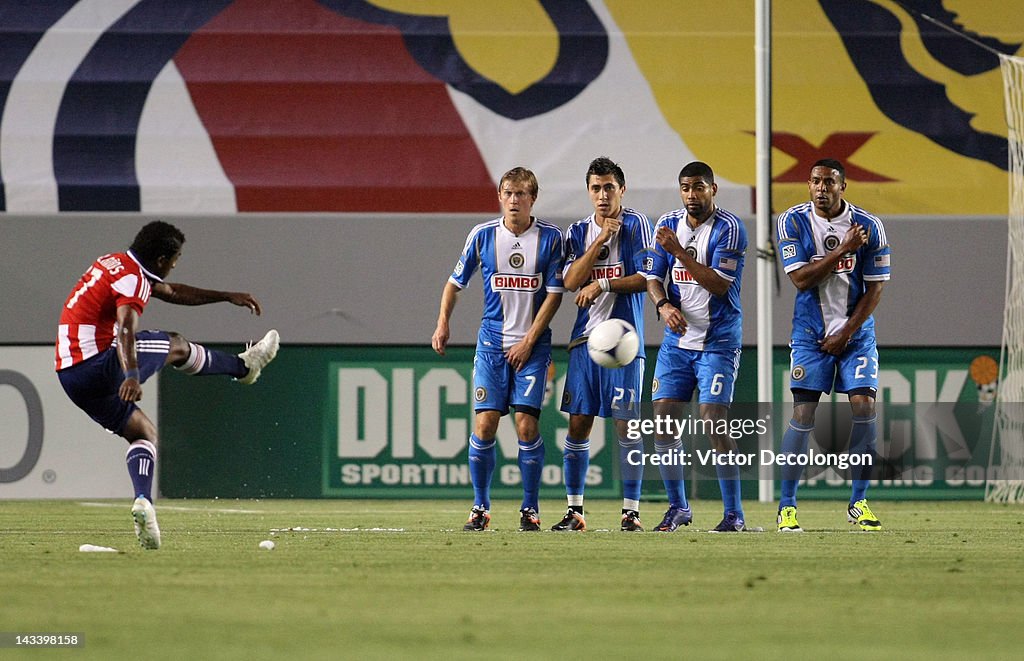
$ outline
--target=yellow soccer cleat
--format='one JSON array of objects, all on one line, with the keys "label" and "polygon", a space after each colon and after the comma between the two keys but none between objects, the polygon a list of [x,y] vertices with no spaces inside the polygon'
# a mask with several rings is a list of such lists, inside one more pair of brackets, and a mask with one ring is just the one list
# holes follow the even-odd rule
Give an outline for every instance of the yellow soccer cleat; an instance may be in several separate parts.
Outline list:
[{"label": "yellow soccer cleat", "polygon": [[867,503],[866,499],[861,499],[848,508],[848,521],[852,524],[857,524],[862,531],[882,531],[882,524],[873,513]]}]

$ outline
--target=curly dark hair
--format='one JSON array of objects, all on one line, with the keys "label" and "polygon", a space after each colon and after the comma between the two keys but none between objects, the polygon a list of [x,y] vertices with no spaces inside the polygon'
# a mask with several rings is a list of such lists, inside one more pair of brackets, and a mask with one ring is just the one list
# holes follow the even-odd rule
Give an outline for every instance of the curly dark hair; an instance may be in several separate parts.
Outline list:
[{"label": "curly dark hair", "polygon": [[154,221],[145,225],[138,233],[131,244],[130,249],[133,253],[147,269],[153,270],[158,259],[162,256],[169,259],[179,252],[185,241],[185,236],[178,228],[164,221]]}]

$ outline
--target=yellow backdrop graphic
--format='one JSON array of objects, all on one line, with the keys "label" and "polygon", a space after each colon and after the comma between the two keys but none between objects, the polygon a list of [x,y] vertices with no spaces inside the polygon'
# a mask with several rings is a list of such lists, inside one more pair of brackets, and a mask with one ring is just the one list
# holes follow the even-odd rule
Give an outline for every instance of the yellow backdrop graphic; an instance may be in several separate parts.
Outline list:
[{"label": "yellow backdrop graphic", "polygon": [[[850,59],[841,37],[816,0],[788,0],[773,3],[773,134],[773,177],[778,179],[802,160],[790,153],[795,145],[807,153],[823,145],[858,146],[850,153],[820,153],[820,157],[836,156],[879,179],[873,181],[851,175],[848,197],[857,204],[879,214],[1003,214],[1007,212],[1006,171],[982,160],[964,157],[891,120],[878,108],[864,79]],[[666,117],[694,152],[730,180],[754,185],[754,3],[738,0],[701,4],[665,0],[640,4],[627,0],[607,0],[607,4],[623,32]],[[922,75],[945,86],[951,102],[973,115],[970,128],[1005,137],[1002,79],[998,68],[973,76],[964,76],[940,64],[924,47],[914,19],[896,3],[880,0],[873,3],[897,16],[902,27],[900,43],[907,62]],[[1017,44],[1024,39],[1024,13],[1015,1],[948,0],[944,5],[966,29]],[[776,183],[773,188],[774,207],[778,211],[808,198],[804,182]]]}]

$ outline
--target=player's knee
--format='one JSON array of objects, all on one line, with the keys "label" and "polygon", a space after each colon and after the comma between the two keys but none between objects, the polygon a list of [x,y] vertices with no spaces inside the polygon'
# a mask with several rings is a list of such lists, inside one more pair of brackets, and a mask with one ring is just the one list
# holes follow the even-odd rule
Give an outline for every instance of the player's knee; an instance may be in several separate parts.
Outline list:
[{"label": "player's knee", "polygon": [[172,332],[168,332],[168,336],[170,341],[168,354],[166,362],[175,365],[182,363],[190,356],[191,350],[189,341],[178,333]]},{"label": "player's knee", "polygon": [[581,440],[589,438],[593,425],[594,420],[593,416],[582,415],[578,414],[574,414],[570,416],[568,434],[569,437],[576,440]]},{"label": "player's knee", "polygon": [[153,423],[140,409],[136,409],[129,418],[121,433],[124,438],[130,442],[141,440],[147,440],[156,445],[158,444],[157,432],[156,427]]},{"label": "player's knee", "polygon": [[795,403],[793,411],[793,420],[800,425],[804,427],[809,427],[814,425],[817,402]]},{"label": "player's knee", "polygon": [[539,427],[537,418],[527,413],[517,412],[516,414],[515,425],[519,439],[529,441],[535,439],[539,433]]},{"label": "player's knee", "polygon": [[856,395],[851,394],[850,401],[852,412],[855,417],[864,418],[874,417],[875,413],[875,398],[866,394]]},{"label": "player's knee", "polygon": [[476,412],[474,424],[474,435],[483,440],[490,440],[495,437],[500,418],[499,411],[485,410]]}]

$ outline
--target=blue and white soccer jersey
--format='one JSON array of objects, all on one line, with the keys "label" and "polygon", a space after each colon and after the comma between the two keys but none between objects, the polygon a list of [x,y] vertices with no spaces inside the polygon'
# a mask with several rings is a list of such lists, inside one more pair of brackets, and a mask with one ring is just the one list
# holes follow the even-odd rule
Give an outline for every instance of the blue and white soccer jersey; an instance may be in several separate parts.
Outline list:
[{"label": "blue and white soccer jersey", "polygon": [[877,390],[878,361],[873,316],[869,316],[851,339],[847,349],[839,358],[820,351],[820,343],[844,326],[866,291],[867,283],[890,279],[890,249],[882,223],[877,217],[845,201],[842,213],[830,221],[817,215],[811,201],[793,207],[780,216],[777,222],[778,244],[786,274],[818,260],[837,247],[853,224],[862,225],[868,236],[867,243],[841,259],[828,277],[816,287],[796,293],[791,341],[791,387],[830,393],[833,385],[839,393],[868,387]]},{"label": "blue and white soccer jersey", "polygon": [[[644,367],[643,346],[639,356],[630,364],[618,369],[601,368],[591,360],[586,349],[586,340],[595,326],[610,318],[622,319],[634,327],[640,337],[644,338],[644,321],[643,317],[644,291],[627,294],[606,292],[599,295],[589,308],[579,308],[569,344],[570,355],[561,409],[565,413],[629,419],[638,417]],[[642,272],[645,259],[649,259],[654,237],[646,215],[625,207],[622,212],[622,227],[602,248],[592,269],[588,283],[601,278],[618,279]],[[562,276],[597,238],[602,231],[592,216],[574,223],[566,230],[566,258]]]},{"label": "blue and white soccer jersey", "polygon": [[[472,229],[449,281],[460,289],[467,287],[474,272],[479,268],[483,282],[484,307],[477,345],[477,354],[487,353],[496,355],[475,362],[474,383],[477,410],[493,408],[505,412],[509,404],[520,404],[539,409],[542,401],[551,348],[551,331],[547,328],[535,344],[529,363],[518,373],[509,374],[504,352],[524,339],[548,293],[563,293],[562,274],[563,247],[561,231],[557,226],[534,218],[529,229],[517,236],[505,227],[502,218],[477,225]],[[537,382],[531,390],[528,376],[536,376]],[[536,395],[536,404],[525,404]],[[505,390],[504,397],[496,394],[501,388]]]},{"label": "blue and white soccer jersey", "polygon": [[701,264],[708,266],[731,284],[725,296],[714,296],[698,283],[682,264],[657,244],[653,250],[651,262],[645,270],[647,280],[663,280],[668,300],[683,313],[688,329],[681,335],[666,327],[664,343],[681,348],[697,350],[728,350],[739,348],[742,343],[742,313],[740,305],[740,286],[747,240],[745,228],[739,218],[729,212],[719,208],[710,218],[696,228],[690,228],[685,208],[670,212],[660,218],[654,230],[664,226],[675,232],[681,246]]},{"label": "blue and white soccer jersey", "polygon": [[669,302],[680,310],[688,324],[685,333],[679,334],[667,327],[656,365],[652,393],[653,400],[670,399],[690,401],[694,387],[698,387],[700,403],[731,403],[742,341],[742,313],[740,305],[740,288],[747,238],[742,221],[732,213],[718,208],[710,218],[695,228],[690,228],[685,208],[664,214],[654,229],[664,226],[675,232],[681,246],[701,264],[708,266],[731,283],[725,295],[716,297],[699,284],[680,262],[657,244],[645,272],[646,279],[663,281]]}]

